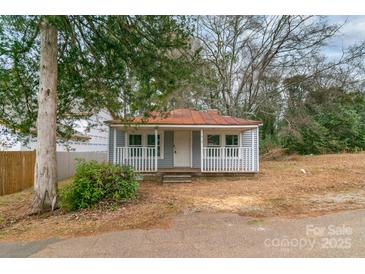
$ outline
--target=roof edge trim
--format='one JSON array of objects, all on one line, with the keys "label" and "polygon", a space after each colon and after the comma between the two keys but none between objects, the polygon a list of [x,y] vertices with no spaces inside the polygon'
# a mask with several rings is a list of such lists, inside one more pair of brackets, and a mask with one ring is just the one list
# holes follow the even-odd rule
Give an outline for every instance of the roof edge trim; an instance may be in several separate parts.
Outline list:
[{"label": "roof edge trim", "polygon": [[263,125],[262,122],[261,124],[251,125],[205,125],[207,124],[199,125],[184,125],[164,124],[109,124],[110,127],[137,127],[154,128],[158,127],[165,128],[256,128]]}]

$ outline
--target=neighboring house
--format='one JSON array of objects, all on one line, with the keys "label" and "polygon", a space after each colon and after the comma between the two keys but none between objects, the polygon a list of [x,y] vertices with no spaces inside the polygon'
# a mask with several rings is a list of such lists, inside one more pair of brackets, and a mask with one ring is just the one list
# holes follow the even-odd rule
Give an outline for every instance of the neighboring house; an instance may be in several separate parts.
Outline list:
[{"label": "neighboring house", "polygon": [[109,125],[109,140],[108,153],[109,161],[118,164],[133,166],[137,170],[143,172],[160,172],[177,171],[215,173],[257,173],[259,169],[259,127],[262,122],[220,115],[216,110],[200,111],[185,109],[176,109],[167,114],[155,113],[148,119],[137,117],[129,121],[115,120],[105,122]]},{"label": "neighboring house", "polygon": [[[96,132],[98,133],[79,133],[72,136],[70,140],[64,141],[57,141],[56,148],[57,152],[67,151],[74,152],[107,152],[107,132],[102,133]],[[37,138],[28,138],[27,142],[18,142],[13,144],[12,148],[7,150],[30,151],[36,149],[37,142]]]},{"label": "neighboring house", "polygon": [[[88,121],[80,121],[76,129],[75,129],[78,133],[73,135],[70,140],[65,141],[57,140],[57,144],[56,151],[60,152],[64,151],[81,152],[106,152],[108,143],[108,126],[105,125],[104,121],[112,118],[106,111],[102,111],[97,114],[92,116]],[[21,141],[16,141],[15,137],[8,134],[0,137],[0,150],[17,151],[30,151],[36,149],[37,141],[36,137],[29,137]]]}]

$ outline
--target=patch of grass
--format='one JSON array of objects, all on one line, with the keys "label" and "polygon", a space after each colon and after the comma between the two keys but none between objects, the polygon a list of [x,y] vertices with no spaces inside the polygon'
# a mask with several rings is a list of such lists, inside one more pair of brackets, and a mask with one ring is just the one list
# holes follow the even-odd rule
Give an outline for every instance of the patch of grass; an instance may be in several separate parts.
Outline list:
[{"label": "patch of grass", "polygon": [[246,223],[249,225],[261,225],[265,222],[264,221],[263,219],[252,219],[254,220],[250,220]]},{"label": "patch of grass", "polygon": [[167,201],[167,205],[166,203],[167,208],[172,209],[176,208],[176,207],[174,203],[175,202],[170,201],[168,203]]},{"label": "patch of grass", "polygon": [[2,226],[5,222],[5,218],[1,213],[0,215],[0,226]]},{"label": "patch of grass", "polygon": [[280,197],[274,197],[276,198],[271,198],[267,199],[267,203],[268,201],[272,206],[273,207],[279,209],[288,209],[290,206],[290,204],[288,200],[284,198]]}]

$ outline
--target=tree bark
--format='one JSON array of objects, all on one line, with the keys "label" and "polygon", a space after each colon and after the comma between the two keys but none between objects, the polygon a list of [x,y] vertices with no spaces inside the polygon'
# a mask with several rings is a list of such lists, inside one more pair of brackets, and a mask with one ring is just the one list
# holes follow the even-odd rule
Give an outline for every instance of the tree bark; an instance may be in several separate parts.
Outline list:
[{"label": "tree bark", "polygon": [[34,195],[32,207],[32,214],[39,213],[46,211],[51,210],[53,211],[57,203],[57,197],[58,189],[57,185],[56,152],[56,110],[57,106],[56,101],[57,94],[56,90],[57,84],[57,29],[46,22],[42,22],[40,27],[41,31],[40,71],[40,78],[38,100],[37,133],[37,141],[34,188]]}]

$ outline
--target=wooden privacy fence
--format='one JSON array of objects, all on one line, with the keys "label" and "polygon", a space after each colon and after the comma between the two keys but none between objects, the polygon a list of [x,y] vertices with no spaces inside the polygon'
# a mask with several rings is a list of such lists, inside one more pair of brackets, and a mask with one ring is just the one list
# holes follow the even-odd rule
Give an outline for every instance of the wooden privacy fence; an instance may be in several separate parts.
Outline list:
[{"label": "wooden privacy fence", "polygon": [[[34,168],[36,155],[34,151],[11,151],[1,152],[0,150],[0,196],[17,192],[33,186],[34,182]],[[74,175],[77,162],[76,159],[81,158],[88,160],[95,160],[99,162],[105,162],[107,159],[107,152],[57,152],[57,166],[58,180],[62,180]]]},{"label": "wooden privacy fence", "polygon": [[35,151],[7,151],[5,152],[0,152],[0,195],[11,194],[33,186],[34,179]]}]

